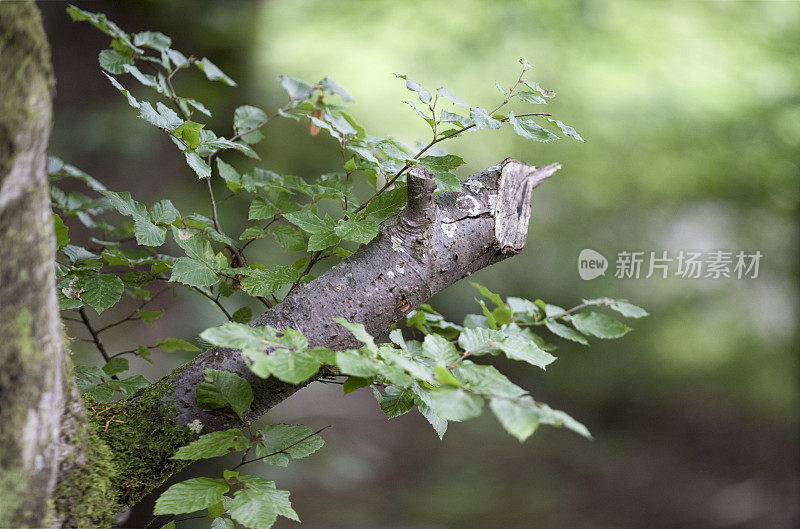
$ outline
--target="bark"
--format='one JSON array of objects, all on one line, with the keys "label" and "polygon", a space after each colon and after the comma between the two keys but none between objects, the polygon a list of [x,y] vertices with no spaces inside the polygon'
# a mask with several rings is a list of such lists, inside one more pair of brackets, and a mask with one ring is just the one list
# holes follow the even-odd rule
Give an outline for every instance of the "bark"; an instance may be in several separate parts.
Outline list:
[{"label": "bark", "polygon": [[[442,289],[484,267],[519,253],[525,244],[530,214],[530,198],[533,188],[559,168],[558,163],[538,168],[510,159],[467,178],[460,193],[442,193],[434,198],[435,179],[420,167],[409,172],[408,205],[400,214],[384,222],[376,239],[316,279],[291,291],[281,303],[253,321],[251,325],[299,329],[311,343],[337,350],[360,346],[351,333],[331,320],[336,316],[364,324],[367,331],[377,336]],[[262,380],[251,372],[238,350],[213,347],[133,398],[110,405],[111,411],[102,415],[123,421],[111,423],[107,431],[97,429],[97,436],[111,452],[116,473],[107,485],[118,492],[116,499],[120,508],[135,503],[186,463],[168,459],[181,446],[202,433],[243,426],[243,422],[226,412],[201,410],[194,399],[206,368],[231,371],[251,382],[255,399],[244,421],[253,421],[316,378],[295,386],[270,377]]]},{"label": "bark", "polygon": [[75,385],[65,376],[67,359],[60,326],[54,286],[54,240],[45,167],[47,143],[50,131],[52,78],[49,51],[37,9],[32,2],[3,2],[0,6],[0,247],[4,250],[0,265],[0,406],[0,523],[14,527],[42,527],[48,524],[60,457],[61,411],[72,394]]}]

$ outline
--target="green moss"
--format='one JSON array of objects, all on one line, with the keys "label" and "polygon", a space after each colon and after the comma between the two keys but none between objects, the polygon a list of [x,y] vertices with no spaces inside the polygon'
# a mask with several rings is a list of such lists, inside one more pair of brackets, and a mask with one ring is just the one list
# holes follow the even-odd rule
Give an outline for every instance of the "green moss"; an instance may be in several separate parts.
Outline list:
[{"label": "green moss", "polygon": [[113,524],[115,514],[122,510],[117,501],[118,493],[113,485],[117,472],[113,454],[106,444],[99,438],[96,425],[89,425],[85,434],[85,445],[83,455],[86,462],[83,466],[77,467],[62,478],[58,485],[54,494],[55,511],[63,518],[65,527],[107,527]]},{"label": "green moss", "polygon": [[[146,392],[130,399],[114,402],[97,402],[87,396],[83,397],[89,420],[84,432],[74,435],[85,439],[85,464],[78,466],[61,480],[55,495],[56,514],[65,519],[65,527],[102,527],[112,525],[115,514],[134,504],[187,464],[187,462],[168,459],[179,448],[194,438],[188,428],[176,428],[173,418],[174,405],[163,402],[162,398],[174,388],[162,381]],[[74,438],[71,443],[80,441]]]},{"label": "green moss", "polygon": [[118,501],[122,505],[132,505],[161,484],[170,476],[186,466],[187,462],[169,459],[178,449],[195,438],[187,427],[177,428],[174,420],[175,410],[173,404],[163,402],[162,398],[174,388],[163,381],[144,394],[133,399],[111,403],[94,403],[89,408],[92,412],[89,419],[97,429],[99,437],[111,450],[115,467],[114,487],[119,493]]}]

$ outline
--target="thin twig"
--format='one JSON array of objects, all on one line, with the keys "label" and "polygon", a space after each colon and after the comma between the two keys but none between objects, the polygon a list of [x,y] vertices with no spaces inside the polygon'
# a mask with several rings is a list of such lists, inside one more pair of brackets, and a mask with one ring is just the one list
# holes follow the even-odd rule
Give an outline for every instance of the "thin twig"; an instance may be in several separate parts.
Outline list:
[{"label": "thin twig", "polygon": [[213,296],[207,293],[199,287],[190,286],[189,288],[200,294],[210,300],[217,305],[219,309],[223,312],[229,321],[233,321],[233,319],[229,312],[225,309],[221,302]]},{"label": "thin twig", "polygon": [[542,325],[549,321],[551,321],[562,318],[589,306],[603,305],[607,305],[609,303],[600,303],[584,302],[561,313],[546,317],[540,321],[532,322],[518,322],[518,325],[523,326],[537,326]]},{"label": "thin twig", "polygon": [[[90,333],[94,343],[106,363],[110,361],[110,357],[103,344],[98,333],[94,328],[89,319],[84,306],[82,306],[78,309],[84,324]],[[117,375],[112,375],[112,379],[118,379]]]},{"label": "thin twig", "polygon": [[122,319],[116,322],[107,325],[97,330],[98,335],[108,329],[129,321],[136,321],[142,318],[135,318],[134,316],[145,306],[156,299],[159,295],[171,288],[168,286],[159,291],[148,300],[143,300],[137,308],[132,312],[128,315]]}]

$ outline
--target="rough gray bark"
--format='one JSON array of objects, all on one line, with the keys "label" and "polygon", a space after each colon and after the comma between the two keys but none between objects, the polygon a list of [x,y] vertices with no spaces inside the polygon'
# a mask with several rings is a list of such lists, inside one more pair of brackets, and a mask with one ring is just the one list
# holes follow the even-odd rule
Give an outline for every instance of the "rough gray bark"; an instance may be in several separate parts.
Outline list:
[{"label": "rough gray bark", "polygon": [[54,286],[54,240],[45,167],[47,145],[51,123],[51,100],[52,80],[49,51],[37,9],[32,2],[5,2],[0,5],[0,248],[4,249],[0,263],[0,435],[0,525],[16,527],[42,527],[48,523],[60,456],[61,412],[73,385],[66,375],[66,352],[62,339]]}]

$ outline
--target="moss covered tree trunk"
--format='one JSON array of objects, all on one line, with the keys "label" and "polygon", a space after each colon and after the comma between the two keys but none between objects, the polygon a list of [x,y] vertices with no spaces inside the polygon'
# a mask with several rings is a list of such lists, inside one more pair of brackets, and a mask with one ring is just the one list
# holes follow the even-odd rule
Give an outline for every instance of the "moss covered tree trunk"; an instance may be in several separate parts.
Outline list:
[{"label": "moss covered tree trunk", "polygon": [[32,2],[2,2],[0,6],[0,248],[2,252],[0,259],[0,510],[3,526],[42,527],[51,523],[52,498],[61,457],[62,414],[75,386],[65,375],[67,359],[61,332],[54,286],[54,242],[46,174],[46,150],[51,124],[51,94],[53,86],[49,51],[38,11]]}]

